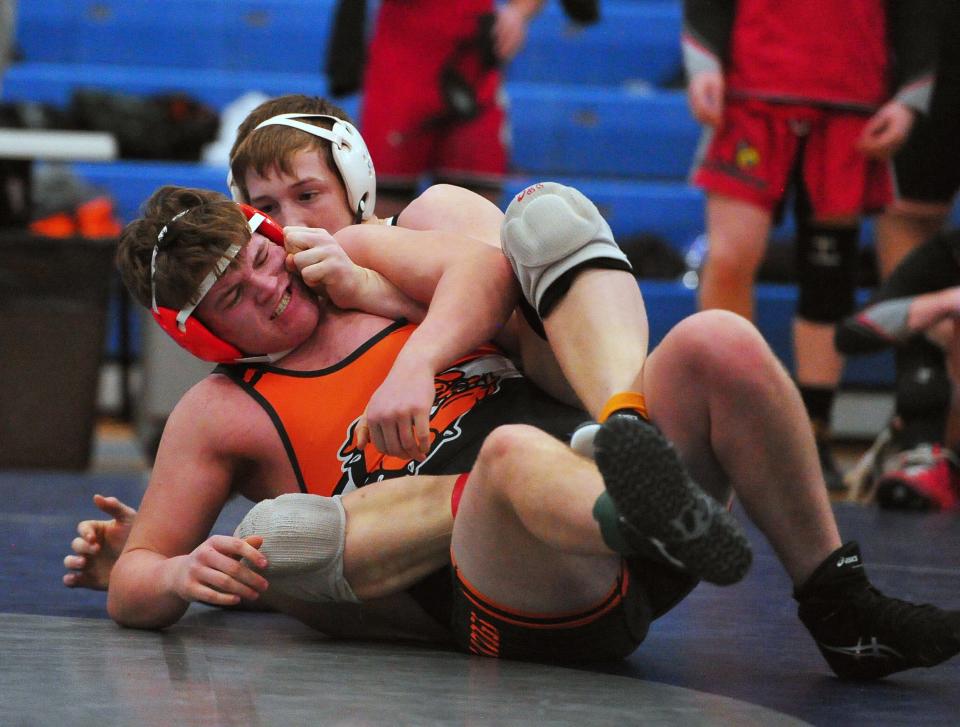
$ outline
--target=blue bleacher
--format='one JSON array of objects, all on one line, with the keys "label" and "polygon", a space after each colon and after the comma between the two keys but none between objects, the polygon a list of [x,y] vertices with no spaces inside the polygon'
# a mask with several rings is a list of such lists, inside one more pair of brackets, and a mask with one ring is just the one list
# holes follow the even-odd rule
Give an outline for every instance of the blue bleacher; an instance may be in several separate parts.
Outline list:
[{"label": "blue bleacher", "polygon": [[159,68],[178,68],[191,72],[201,70],[247,71],[321,75],[325,40],[329,32],[335,0],[165,0],[161,3],[113,0],[29,0],[18,2],[17,42],[25,59],[32,62]]},{"label": "blue bleacher", "polygon": [[[507,186],[509,192],[522,189],[536,181],[555,181],[577,188],[593,201],[609,223],[614,234],[620,238],[650,233],[660,236],[678,250],[683,250],[703,231],[704,197],[701,191],[681,182],[639,182],[628,179],[601,179],[585,176],[540,174],[536,175],[516,175],[511,177]],[[505,198],[503,207],[509,201]]]},{"label": "blue bleacher", "polygon": [[[549,3],[530,26],[526,47],[509,67],[505,81],[512,128],[513,170],[504,197],[534,180],[552,179],[576,186],[597,203],[619,237],[653,232],[681,251],[703,230],[704,202],[702,193],[685,182],[701,131],[688,112],[684,92],[673,88],[681,75],[679,0],[604,0],[599,24],[580,28],[568,20],[557,3]],[[182,91],[219,110],[250,90],[272,95],[294,92],[323,95],[327,90],[322,68],[334,0],[166,0],[161,3],[130,0],[20,0],[17,33],[23,60],[10,68],[2,80],[3,101],[37,101],[65,107],[75,89],[92,88],[143,95]],[[73,165],[81,178],[113,195],[122,220],[135,218],[141,203],[158,185],[171,183],[225,190],[225,168],[197,163],[122,161]],[[758,285],[758,325],[788,367],[792,362],[789,321],[796,298],[792,286]],[[642,281],[655,342],[679,318],[695,311],[695,293],[676,281]],[[889,357],[870,357],[851,362],[846,381],[864,385],[887,385],[893,378]],[[776,236],[790,236],[793,227],[789,217]],[[355,114],[359,101],[355,96],[342,105]],[[873,232],[868,224],[862,237],[869,242]]]},{"label": "blue bleacher", "polygon": [[[335,0],[165,0],[160,4],[103,0],[27,0],[18,4],[18,41],[23,54],[30,62],[171,67],[193,70],[251,70],[306,74],[320,74]],[[548,4],[530,28],[524,52],[509,66],[509,79],[518,81],[580,83],[611,86],[627,83],[662,85],[676,78],[680,70],[680,50],[676,41],[680,27],[680,5],[673,0],[652,0],[645,2],[605,2],[599,23],[584,28],[569,21],[557,4]]]},{"label": "blue bleacher", "polygon": [[688,171],[700,134],[699,127],[689,114],[684,93],[674,91],[653,92],[595,86],[567,86],[559,84],[510,83],[507,88],[510,100],[514,164],[518,169],[535,174],[560,174],[652,180],[683,180]]},{"label": "blue bleacher", "polygon": [[216,190],[229,195],[226,183],[227,167],[189,163],[122,160],[115,162],[103,163],[93,162],[72,164],[71,168],[79,177],[95,187],[109,192],[113,198],[118,216],[126,222],[139,216],[141,204],[161,185],[170,184]]},{"label": "blue bleacher", "polygon": [[531,26],[523,52],[510,64],[507,74],[508,81],[533,83],[576,84],[615,86],[661,87],[678,80],[682,67],[679,39],[681,24],[680,2],[662,0],[658,2],[603,2],[599,22],[589,26],[577,26],[566,17],[557,3],[547,5]]},{"label": "blue bleacher", "polygon": [[79,89],[94,89],[143,96],[179,92],[188,94],[218,111],[247,92],[256,91],[269,95],[279,95],[294,92],[323,96],[327,89],[326,79],[318,74],[236,71],[216,69],[193,70],[170,67],[115,66],[100,64],[25,62],[10,67],[3,80],[3,99],[7,101],[34,101],[64,107],[69,104],[72,93]]}]

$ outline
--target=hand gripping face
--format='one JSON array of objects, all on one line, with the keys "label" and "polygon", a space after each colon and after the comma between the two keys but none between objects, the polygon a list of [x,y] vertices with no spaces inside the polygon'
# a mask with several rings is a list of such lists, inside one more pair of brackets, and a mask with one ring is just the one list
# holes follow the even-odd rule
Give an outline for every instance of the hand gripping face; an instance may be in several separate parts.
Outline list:
[{"label": "hand gripping face", "polygon": [[[219,277],[240,251],[242,245],[231,245],[223,254],[215,267],[201,283],[194,301],[186,305],[179,311],[157,305],[154,288],[151,312],[158,324],[179,345],[202,360],[220,363],[227,363],[242,360],[260,360],[264,357],[246,357],[238,348],[219,337],[192,315],[195,308],[214,285]],[[284,236],[282,227],[268,216],[245,204],[238,204],[247,219],[251,234],[258,232],[274,243],[283,246]],[[166,224],[159,232],[151,263],[151,283],[152,287],[156,257],[168,228]],[[192,209],[188,208],[173,218],[171,224]]]}]

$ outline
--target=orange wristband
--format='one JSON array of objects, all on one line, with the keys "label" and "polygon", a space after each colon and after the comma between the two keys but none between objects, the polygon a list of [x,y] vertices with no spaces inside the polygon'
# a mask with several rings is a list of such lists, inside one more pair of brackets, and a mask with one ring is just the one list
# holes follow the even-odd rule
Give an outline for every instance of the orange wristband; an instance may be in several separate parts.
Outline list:
[{"label": "orange wristband", "polygon": [[648,420],[649,418],[644,395],[637,392],[620,392],[612,396],[605,405],[598,416],[598,422],[603,423],[612,414],[617,411],[624,409],[630,409],[635,411],[643,418]]}]

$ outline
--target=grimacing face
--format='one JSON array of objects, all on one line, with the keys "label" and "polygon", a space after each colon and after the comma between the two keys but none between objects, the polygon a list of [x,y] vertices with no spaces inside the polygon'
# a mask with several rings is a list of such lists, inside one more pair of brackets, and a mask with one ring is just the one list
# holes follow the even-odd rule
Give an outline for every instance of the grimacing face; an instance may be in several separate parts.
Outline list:
[{"label": "grimacing face", "polygon": [[353,223],[353,217],[347,199],[346,191],[337,174],[328,167],[322,155],[312,149],[302,149],[291,156],[291,173],[287,175],[274,166],[262,177],[252,170],[247,172],[245,179],[251,205],[269,215],[283,226],[296,226],[322,228],[332,234]]},{"label": "grimacing face", "polygon": [[298,347],[313,333],[319,323],[320,309],[316,296],[308,289],[297,274],[289,272],[285,266],[286,252],[283,248],[256,231],[238,255],[237,265],[231,266],[217,281],[197,307],[195,314],[213,333],[236,346],[248,356],[279,352]]}]

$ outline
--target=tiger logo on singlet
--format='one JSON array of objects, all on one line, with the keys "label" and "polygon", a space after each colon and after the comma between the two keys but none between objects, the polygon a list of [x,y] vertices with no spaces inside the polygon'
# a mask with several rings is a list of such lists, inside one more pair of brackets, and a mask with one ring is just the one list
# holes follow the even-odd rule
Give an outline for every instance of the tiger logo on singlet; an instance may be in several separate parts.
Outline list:
[{"label": "tiger logo on singlet", "polygon": [[435,459],[441,451],[455,443],[463,436],[462,420],[478,403],[498,392],[502,378],[518,375],[514,369],[505,373],[503,369],[489,370],[491,360],[502,359],[498,356],[490,356],[472,360],[444,371],[435,377],[435,398],[430,414],[430,446],[426,459],[420,462],[383,454],[370,443],[361,450],[356,443],[356,430],[362,418],[358,417],[351,422],[337,456],[341,464],[342,475],[335,492],[345,492],[369,483],[397,477],[416,474]]}]

